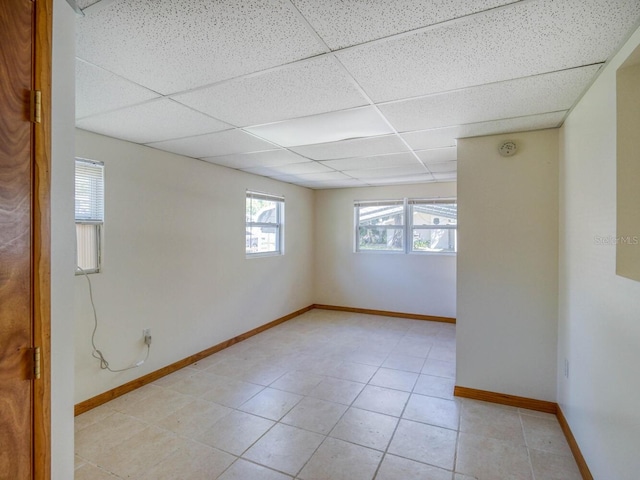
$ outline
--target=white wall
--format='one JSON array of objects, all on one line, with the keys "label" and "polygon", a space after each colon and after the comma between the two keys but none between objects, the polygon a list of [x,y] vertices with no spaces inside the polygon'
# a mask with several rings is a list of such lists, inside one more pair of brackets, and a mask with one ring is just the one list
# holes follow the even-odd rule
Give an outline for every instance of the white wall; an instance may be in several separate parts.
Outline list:
[{"label": "white wall", "polygon": [[[457,385],[472,388],[550,401],[556,400],[558,185],[558,129],[458,140],[458,167],[459,249],[458,258]],[[519,150],[514,157],[500,157],[497,147],[506,140],[515,140]]]},{"label": "white wall", "polygon": [[455,302],[456,294],[455,285],[456,259],[454,255],[396,254],[354,253],[354,201],[409,198],[456,197],[456,183],[434,183],[414,185],[324,190],[316,192],[315,260],[316,264],[315,303],[352,307],[451,317],[456,317]]},{"label": "white wall", "polygon": [[564,378],[563,368],[559,368],[558,383],[558,400],[594,477],[600,479],[633,480],[637,478],[640,467],[638,448],[640,444],[640,384],[638,367],[640,363],[640,283],[616,275],[616,245],[599,242],[598,238],[616,236],[616,115],[615,70],[640,42],[639,29],[607,67],[570,115],[561,130],[560,217],[560,291],[558,360],[561,366],[566,358],[569,362],[569,379]]},{"label": "white wall", "polygon": [[[86,399],[304,307],[312,304],[314,198],[311,190],[79,130],[76,139],[76,156],[102,161],[105,165],[105,212],[103,272],[91,276],[99,321],[97,344],[114,368],[122,368],[136,362],[143,353],[142,328],[152,328],[153,343],[150,360],[138,369],[116,374],[99,369],[97,360],[91,357],[90,339],[93,323],[85,277],[76,277],[76,403]],[[285,195],[285,256],[245,259],[245,189]]]},{"label": "white wall", "polygon": [[68,480],[74,476],[74,429],[73,410],[74,372],[73,368],[74,356],[73,336],[74,322],[74,241],[75,237],[74,222],[74,160],[75,36],[75,14],[65,0],[54,0],[53,5],[52,128],[51,201],[51,371],[52,378],[51,397],[51,463],[53,480]]}]

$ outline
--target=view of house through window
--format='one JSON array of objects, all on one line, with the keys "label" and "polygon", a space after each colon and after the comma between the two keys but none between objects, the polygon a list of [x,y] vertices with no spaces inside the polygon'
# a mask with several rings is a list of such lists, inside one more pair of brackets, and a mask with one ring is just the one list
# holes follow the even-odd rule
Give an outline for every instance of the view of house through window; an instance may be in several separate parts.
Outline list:
[{"label": "view of house through window", "polygon": [[457,252],[457,204],[450,200],[408,200],[410,212],[411,224],[411,250],[415,252]]},{"label": "view of house through window", "polygon": [[392,251],[403,252],[405,248],[404,238],[405,232],[405,209],[403,200],[396,201],[366,202],[356,203],[357,245],[357,251]]},{"label": "view of house through window", "polygon": [[413,252],[430,253],[453,253],[457,251],[457,205],[455,199],[403,199],[401,200],[371,201],[355,202],[355,243],[357,252],[388,252],[409,253]]},{"label": "view of house through window", "polygon": [[284,197],[261,193],[257,192],[247,191],[246,196],[246,255],[277,254],[283,254]]},{"label": "view of house through window", "polygon": [[102,228],[104,221],[104,167],[102,163],[83,159],[76,159],[75,178],[75,212],[76,234],[77,265],[87,273],[95,273],[100,271],[101,265],[101,242]]}]

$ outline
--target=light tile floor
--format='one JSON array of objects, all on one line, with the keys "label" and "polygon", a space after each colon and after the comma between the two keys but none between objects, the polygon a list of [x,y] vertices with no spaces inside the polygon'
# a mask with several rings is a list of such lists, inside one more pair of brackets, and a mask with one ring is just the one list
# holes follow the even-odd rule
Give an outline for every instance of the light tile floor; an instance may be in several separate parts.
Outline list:
[{"label": "light tile floor", "polygon": [[555,415],[453,397],[455,354],[455,325],[321,310],[314,310],[90,411],[76,418],[76,480],[124,479],[237,480],[411,480],[561,480],[581,479]]}]

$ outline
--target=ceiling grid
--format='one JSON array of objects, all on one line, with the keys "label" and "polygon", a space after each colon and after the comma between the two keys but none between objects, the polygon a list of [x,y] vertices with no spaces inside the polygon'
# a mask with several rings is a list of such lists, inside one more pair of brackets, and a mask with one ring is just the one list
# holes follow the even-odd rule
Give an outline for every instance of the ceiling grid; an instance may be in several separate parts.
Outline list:
[{"label": "ceiling grid", "polygon": [[213,3],[176,0],[86,0],[78,2],[84,16],[77,16],[76,123],[79,128],[310,188],[323,188],[456,181],[456,140],[463,137],[508,133],[558,127],[609,58],[640,23],[640,2],[633,0],[393,0],[217,0]]}]

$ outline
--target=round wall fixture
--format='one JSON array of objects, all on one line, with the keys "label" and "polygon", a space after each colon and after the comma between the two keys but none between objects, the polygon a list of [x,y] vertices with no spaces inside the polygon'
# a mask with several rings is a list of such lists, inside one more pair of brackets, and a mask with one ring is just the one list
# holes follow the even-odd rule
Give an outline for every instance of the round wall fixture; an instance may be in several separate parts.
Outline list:
[{"label": "round wall fixture", "polygon": [[500,155],[506,157],[514,155],[516,153],[517,149],[515,142],[511,141],[505,141],[505,142],[501,144],[498,150],[499,150]]}]

